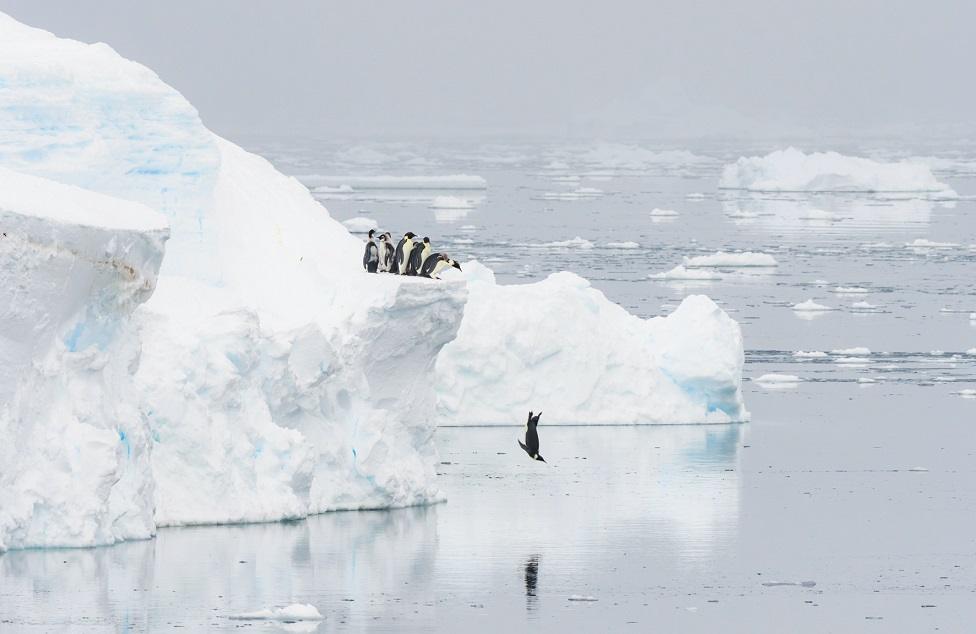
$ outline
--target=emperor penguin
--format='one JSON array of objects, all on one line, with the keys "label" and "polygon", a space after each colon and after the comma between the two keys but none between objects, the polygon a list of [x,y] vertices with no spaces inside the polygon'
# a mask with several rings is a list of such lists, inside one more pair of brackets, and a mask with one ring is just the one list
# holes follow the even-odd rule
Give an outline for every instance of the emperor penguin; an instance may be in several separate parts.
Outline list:
[{"label": "emperor penguin", "polygon": [[422,242],[417,244],[412,250],[407,269],[407,275],[418,275],[422,268],[424,262],[431,253],[432,249],[429,237],[424,237]]},{"label": "emperor penguin", "polygon": [[409,260],[410,252],[414,245],[413,241],[414,233],[407,231],[399,242],[396,248],[395,253],[393,272],[401,275],[405,275]]},{"label": "emperor penguin", "polygon": [[527,422],[525,436],[525,443],[518,439],[519,446],[534,460],[545,462],[543,458],[539,453],[539,439],[537,429],[538,423],[542,412],[534,416],[530,410]]},{"label": "emperor penguin", "polygon": [[460,265],[446,254],[440,253],[432,253],[425,259],[419,275],[423,277],[439,279],[437,275],[447,268],[453,267],[460,271],[461,269]]},{"label": "emperor penguin", "polygon": [[375,231],[371,229],[368,234],[368,238],[363,257],[363,265],[365,270],[370,273],[377,273],[380,257],[378,246],[374,240],[374,235]]},{"label": "emperor penguin", "polygon": [[379,236],[380,241],[378,245],[379,249],[379,259],[378,272],[389,272],[393,269],[395,248],[391,234],[388,231]]}]

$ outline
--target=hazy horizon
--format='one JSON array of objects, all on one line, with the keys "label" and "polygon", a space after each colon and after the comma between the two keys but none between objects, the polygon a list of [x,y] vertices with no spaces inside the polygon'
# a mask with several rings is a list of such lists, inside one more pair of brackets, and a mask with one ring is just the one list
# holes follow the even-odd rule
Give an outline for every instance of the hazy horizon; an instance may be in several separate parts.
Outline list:
[{"label": "hazy horizon", "polygon": [[967,30],[976,17],[976,5],[947,1],[936,12],[907,2],[825,2],[799,7],[768,0],[740,3],[694,2],[678,4],[553,2],[456,5],[447,1],[384,5],[299,1],[287,3],[179,0],[162,4],[125,3],[120,0],[38,3],[27,0],[0,0],[0,10],[27,24],[87,42],[104,41],[124,56],[149,66],[196,105],[207,127],[227,136],[403,138],[518,137],[632,139],[726,137],[906,136],[912,138],[973,134],[976,86],[963,80],[966,62],[976,58],[976,43]]}]

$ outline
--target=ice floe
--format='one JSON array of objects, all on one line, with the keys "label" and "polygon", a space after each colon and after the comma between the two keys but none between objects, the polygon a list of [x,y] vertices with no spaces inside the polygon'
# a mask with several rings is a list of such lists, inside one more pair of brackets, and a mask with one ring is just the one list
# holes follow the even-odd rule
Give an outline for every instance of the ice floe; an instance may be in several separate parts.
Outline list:
[{"label": "ice floe", "polygon": [[683,265],[688,268],[709,267],[726,267],[730,268],[751,267],[774,267],[779,265],[774,257],[766,253],[752,252],[746,252],[728,253],[719,251],[711,255],[688,257],[683,257]]},{"label": "ice floe", "polygon": [[341,222],[350,232],[363,234],[367,233],[371,230],[377,230],[379,227],[378,223],[373,219],[366,217],[354,217]]}]

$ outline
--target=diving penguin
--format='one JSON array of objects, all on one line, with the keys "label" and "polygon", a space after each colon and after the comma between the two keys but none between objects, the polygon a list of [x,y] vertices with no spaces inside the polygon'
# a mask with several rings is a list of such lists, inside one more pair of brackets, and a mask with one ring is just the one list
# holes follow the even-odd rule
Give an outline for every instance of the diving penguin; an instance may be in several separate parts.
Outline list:
[{"label": "diving penguin", "polygon": [[368,238],[363,257],[363,265],[365,270],[370,273],[376,273],[379,265],[379,250],[376,243],[373,238],[374,230],[371,229],[368,234]]},{"label": "diving penguin", "polygon": [[533,412],[529,411],[525,435],[525,444],[520,439],[518,442],[519,446],[534,460],[545,462],[543,458],[539,453],[539,439],[537,429],[538,422],[541,416],[541,412],[533,417]]},{"label": "diving penguin", "polygon": [[429,237],[424,237],[422,243],[418,243],[412,250],[407,270],[407,275],[417,275],[419,274],[426,259],[431,253],[432,249]]},{"label": "diving penguin", "polygon": [[379,259],[378,272],[389,272],[392,270],[394,263],[395,247],[392,242],[392,235],[388,232],[384,232],[379,239]]},{"label": "diving penguin", "polygon": [[445,254],[441,253],[432,253],[425,259],[419,275],[423,277],[439,279],[437,275],[447,268],[453,267],[460,271],[461,267],[458,263]]},{"label": "diving penguin", "polygon": [[394,265],[392,272],[402,275],[406,274],[407,266],[409,262],[409,256],[414,244],[412,239],[416,235],[408,231],[399,242],[395,251]]}]

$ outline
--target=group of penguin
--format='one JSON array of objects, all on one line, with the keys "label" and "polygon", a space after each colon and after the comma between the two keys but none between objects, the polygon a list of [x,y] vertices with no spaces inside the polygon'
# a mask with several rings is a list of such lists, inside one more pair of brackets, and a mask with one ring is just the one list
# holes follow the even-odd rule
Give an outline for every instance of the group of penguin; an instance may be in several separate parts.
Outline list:
[{"label": "group of penguin", "polygon": [[424,237],[422,241],[413,239],[417,236],[408,231],[394,248],[392,235],[388,232],[383,233],[374,238],[376,231],[370,229],[363,258],[363,268],[370,273],[389,273],[439,279],[437,274],[451,267],[461,270],[460,265],[446,254],[433,252],[429,237]]}]

